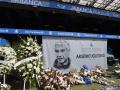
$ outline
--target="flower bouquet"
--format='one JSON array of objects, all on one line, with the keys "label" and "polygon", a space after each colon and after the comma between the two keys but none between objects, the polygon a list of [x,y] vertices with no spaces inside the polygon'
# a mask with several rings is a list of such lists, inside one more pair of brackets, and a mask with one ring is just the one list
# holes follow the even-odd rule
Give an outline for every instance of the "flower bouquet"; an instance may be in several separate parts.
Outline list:
[{"label": "flower bouquet", "polygon": [[31,85],[33,83],[32,80],[35,80],[37,83],[37,76],[43,68],[42,54],[41,50],[41,46],[37,43],[37,39],[35,37],[35,41],[32,37],[27,37],[27,40],[25,40],[20,37],[22,41],[22,43],[18,46],[17,51],[17,57],[19,58],[18,61],[14,66],[14,68],[18,70],[20,74],[24,81],[24,85],[23,90],[25,90],[26,86],[26,82],[29,81],[29,86],[30,90],[32,88]]}]

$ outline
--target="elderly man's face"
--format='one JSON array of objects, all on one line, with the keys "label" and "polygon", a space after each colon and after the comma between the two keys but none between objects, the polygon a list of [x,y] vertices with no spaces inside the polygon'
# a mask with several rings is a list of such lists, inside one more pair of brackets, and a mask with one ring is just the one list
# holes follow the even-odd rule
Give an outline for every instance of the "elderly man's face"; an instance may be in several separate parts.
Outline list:
[{"label": "elderly man's face", "polygon": [[60,44],[56,44],[55,47],[55,51],[58,62],[63,63],[69,56],[69,51],[66,46],[62,43],[58,43]]}]

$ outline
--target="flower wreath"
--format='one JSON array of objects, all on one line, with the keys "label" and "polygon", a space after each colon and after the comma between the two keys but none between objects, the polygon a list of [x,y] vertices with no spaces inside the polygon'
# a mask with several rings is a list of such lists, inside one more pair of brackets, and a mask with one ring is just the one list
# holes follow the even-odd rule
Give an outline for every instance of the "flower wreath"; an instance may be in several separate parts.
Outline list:
[{"label": "flower wreath", "polygon": [[42,49],[41,51],[42,47],[37,43],[37,39],[35,37],[35,39],[31,37],[26,37],[28,38],[24,39],[20,37],[22,42],[20,43],[16,49],[17,53],[18,61],[14,66],[14,68],[18,70],[20,74],[21,78],[22,77],[24,81],[23,89],[25,90],[26,86],[26,82],[29,81],[29,84],[31,88],[31,83],[33,83],[32,80],[37,78],[37,75],[39,75],[40,71],[43,70],[43,66],[42,55]]},{"label": "flower wreath", "polygon": [[[27,37],[27,40],[25,40],[21,38],[21,40],[24,42],[18,46],[17,51],[18,56],[19,60],[18,61],[14,66],[14,68],[17,68],[21,73],[21,67],[25,67],[28,68],[26,67],[27,65],[28,64],[36,64],[32,66],[36,66],[40,67],[41,66],[38,66],[42,64],[42,60],[41,59],[42,55],[41,46],[37,43],[37,39],[35,37],[35,41],[32,37]],[[28,70],[27,68],[27,71],[24,72],[30,71],[32,70]]]}]

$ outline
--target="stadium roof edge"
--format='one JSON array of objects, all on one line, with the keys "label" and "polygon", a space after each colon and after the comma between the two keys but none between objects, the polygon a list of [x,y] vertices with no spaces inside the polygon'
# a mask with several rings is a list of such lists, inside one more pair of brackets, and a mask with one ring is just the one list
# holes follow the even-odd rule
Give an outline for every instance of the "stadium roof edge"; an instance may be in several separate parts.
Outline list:
[{"label": "stadium roof edge", "polygon": [[70,4],[58,2],[52,1],[41,1],[27,0],[0,0],[0,2],[12,3],[16,4],[31,5],[34,7],[42,7],[54,9],[64,10],[71,11],[75,11],[77,13],[83,13],[97,15],[103,16],[107,17],[116,18],[120,19],[120,13],[118,12],[109,11],[100,9],[97,8],[84,6],[80,5]]}]

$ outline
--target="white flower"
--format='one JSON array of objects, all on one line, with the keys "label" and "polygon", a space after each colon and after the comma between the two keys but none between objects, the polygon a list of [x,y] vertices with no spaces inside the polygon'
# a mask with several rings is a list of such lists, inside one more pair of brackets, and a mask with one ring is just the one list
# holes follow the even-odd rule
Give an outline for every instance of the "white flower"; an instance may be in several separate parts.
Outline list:
[{"label": "white flower", "polygon": [[29,74],[29,72],[26,72],[26,74]]},{"label": "white flower", "polygon": [[19,47],[26,48],[24,47],[26,46],[22,45]]},{"label": "white flower", "polygon": [[38,67],[34,66],[34,70],[35,69]]},{"label": "white flower", "polygon": [[23,75],[23,77],[26,76],[27,73],[23,73],[22,77]]},{"label": "white flower", "polygon": [[27,48],[25,49],[32,50],[32,47],[25,47]]},{"label": "white flower", "polygon": [[31,38],[27,37],[27,41],[29,42],[33,42],[33,38]]},{"label": "white flower", "polygon": [[1,84],[1,87],[7,88],[8,87],[7,84]]},{"label": "white flower", "polygon": [[17,51],[20,52],[20,50]]},{"label": "white flower", "polygon": [[28,42],[25,44],[30,45],[30,43]]},{"label": "white flower", "polygon": [[33,61],[33,65],[36,65],[36,63],[37,62]]},{"label": "white flower", "polygon": [[34,66],[31,64],[27,64],[27,68],[30,69]]},{"label": "white flower", "polygon": [[40,64],[43,64],[43,62],[40,62]]},{"label": "white flower", "polygon": [[27,54],[30,56],[31,54],[32,53]]},{"label": "white flower", "polygon": [[28,69],[28,71],[32,71],[32,69]]},{"label": "white flower", "polygon": [[23,56],[20,56],[21,59]]},{"label": "white flower", "polygon": [[23,66],[18,69],[23,70],[25,69],[25,66]]},{"label": "white flower", "polygon": [[28,53],[28,51],[25,51],[25,53]]},{"label": "white flower", "polygon": [[40,68],[38,66],[36,69],[36,73],[39,74],[40,72]]},{"label": "white flower", "polygon": [[33,74],[32,77],[33,79],[35,76],[35,74]]},{"label": "white flower", "polygon": [[43,66],[40,67],[43,69]]},{"label": "white flower", "polygon": [[9,62],[14,64],[16,60],[14,59]]},{"label": "white flower", "polygon": [[38,48],[35,48],[34,51],[37,52],[38,50]]}]

